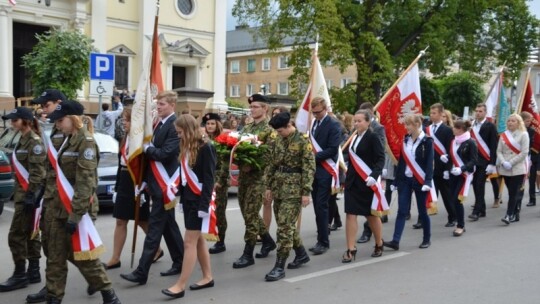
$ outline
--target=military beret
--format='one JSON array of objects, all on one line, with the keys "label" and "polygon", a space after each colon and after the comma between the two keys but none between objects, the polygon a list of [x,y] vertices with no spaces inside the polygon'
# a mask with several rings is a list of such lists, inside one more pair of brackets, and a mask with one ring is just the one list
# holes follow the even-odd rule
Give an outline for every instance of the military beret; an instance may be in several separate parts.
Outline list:
[{"label": "military beret", "polygon": [[18,107],[14,109],[8,114],[1,117],[4,120],[12,119],[16,119],[33,120],[33,116],[32,112],[29,108],[23,107]]},{"label": "military beret", "polygon": [[67,100],[66,96],[60,91],[56,89],[47,89],[37,98],[30,103],[34,104],[38,104],[43,105],[47,102],[50,101],[57,102],[55,101],[60,100],[63,102]]},{"label": "military beret", "polygon": [[212,120],[221,121],[221,120],[220,116],[216,113],[208,113],[203,116],[202,121],[203,124],[206,124],[207,121]]},{"label": "military beret", "polygon": [[57,105],[56,110],[51,113],[48,117],[51,122],[53,122],[68,115],[78,115],[76,116],[82,115],[84,111],[84,107],[79,102],[75,101],[66,101]]},{"label": "military beret", "polygon": [[271,118],[271,121],[270,119],[269,124],[272,128],[277,129],[287,127],[291,117],[289,112],[283,112],[281,113],[280,113]]},{"label": "military beret", "polygon": [[270,101],[266,96],[259,94],[254,94],[248,98],[248,103],[251,104],[253,102],[259,102],[270,103]]}]

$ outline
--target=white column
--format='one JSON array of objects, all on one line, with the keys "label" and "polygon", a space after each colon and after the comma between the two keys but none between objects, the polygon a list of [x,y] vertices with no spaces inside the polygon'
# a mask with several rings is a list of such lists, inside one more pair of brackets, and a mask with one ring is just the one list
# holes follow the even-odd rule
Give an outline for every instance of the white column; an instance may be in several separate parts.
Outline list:
[{"label": "white column", "polygon": [[12,79],[13,75],[13,60],[9,60],[12,58],[12,37],[11,33],[12,29],[12,21],[9,14],[12,10],[12,8],[8,6],[0,6],[0,97],[9,97],[13,98],[13,90],[12,92],[13,83]]},{"label": "white column", "polygon": [[167,65],[166,74],[164,78],[165,80],[165,85],[164,83],[165,90],[171,90],[175,88],[172,88],[173,78],[173,58],[172,56],[168,56],[167,59]]},{"label": "white column", "polygon": [[91,4],[92,9],[91,22],[91,36],[94,41],[93,45],[96,47],[99,53],[105,53],[107,49],[106,48],[106,43],[107,33],[106,29],[107,17],[107,5],[106,0],[93,0]]},{"label": "white column", "polygon": [[214,58],[213,63],[213,86],[214,96],[207,108],[216,109],[227,109],[228,105],[225,101],[226,54],[226,18],[227,8],[226,10],[227,1],[219,0],[215,0],[215,22],[214,49],[213,54]]}]

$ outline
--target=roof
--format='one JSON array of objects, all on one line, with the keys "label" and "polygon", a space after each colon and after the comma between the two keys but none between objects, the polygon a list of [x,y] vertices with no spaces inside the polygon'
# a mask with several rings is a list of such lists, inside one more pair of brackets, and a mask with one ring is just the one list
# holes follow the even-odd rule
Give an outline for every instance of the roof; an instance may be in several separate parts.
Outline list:
[{"label": "roof", "polygon": [[[226,42],[226,53],[231,53],[247,51],[259,50],[268,48],[266,42],[258,36],[256,36],[254,41],[254,34],[257,30],[257,27],[253,27],[251,28],[238,28],[231,31],[227,31]],[[290,36],[287,36],[282,40],[283,46],[290,46],[294,45],[294,38]]]}]

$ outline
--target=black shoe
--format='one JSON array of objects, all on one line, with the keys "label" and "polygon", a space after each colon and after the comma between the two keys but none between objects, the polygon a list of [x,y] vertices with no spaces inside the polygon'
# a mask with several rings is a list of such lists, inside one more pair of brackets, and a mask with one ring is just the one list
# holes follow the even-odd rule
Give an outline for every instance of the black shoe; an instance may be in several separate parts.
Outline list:
[{"label": "black shoe", "polygon": [[381,218],[382,223],[387,223],[388,221],[388,216],[387,215],[383,215]]},{"label": "black shoe", "polygon": [[457,224],[456,223],[455,221],[450,221],[444,225],[446,226],[444,227],[453,227]]},{"label": "black shoe", "polygon": [[185,293],[185,290],[180,291],[182,292],[174,293],[172,292],[168,289],[162,289],[161,292],[165,295],[172,298],[180,298],[184,297]]},{"label": "black shoe", "polygon": [[330,248],[327,246],[325,246],[319,243],[311,250],[314,256],[315,255],[320,255],[325,253]]},{"label": "black shoe", "polygon": [[225,242],[217,242],[210,248],[209,249],[209,253],[212,254],[216,254],[227,251],[226,250],[226,247],[224,243]]},{"label": "black shoe", "polygon": [[470,221],[477,221],[479,220],[479,216],[478,214],[474,214],[474,213],[468,216],[468,218],[472,220]]},{"label": "black shoe", "polygon": [[339,228],[343,226],[340,225],[333,224],[329,226],[329,230],[331,231],[335,231],[339,229]]},{"label": "black shoe", "polygon": [[86,290],[88,295],[91,296],[93,295],[98,291],[91,286],[91,285],[89,285],[87,286],[87,290]]},{"label": "black shoe", "polygon": [[412,225],[413,229],[422,229],[423,227],[422,223],[417,223]]},{"label": "black shoe", "polygon": [[202,285],[194,284],[190,285],[190,290],[198,290],[208,288],[214,287],[214,280],[212,280],[207,283]]},{"label": "black shoe", "polygon": [[411,216],[410,212],[406,217],[407,222],[409,219],[410,221]]},{"label": "black shoe", "polygon": [[29,283],[26,273],[26,261],[25,261],[15,263],[15,269],[13,275],[4,282],[0,284],[0,292],[5,292],[27,287]]},{"label": "black shoe", "polygon": [[49,304],[61,304],[62,301],[61,300],[54,297],[49,297],[46,299],[46,303]]},{"label": "black shoe", "polygon": [[429,248],[431,244],[429,241],[425,241],[423,242],[422,242],[420,246],[419,247],[419,248],[424,249]]},{"label": "black shoe", "polygon": [[286,258],[281,257],[277,257],[276,260],[274,268],[268,273],[266,274],[265,279],[267,281],[276,281],[281,279],[285,277],[285,273],[284,268],[286,260]]},{"label": "black shoe", "polygon": [[265,234],[261,236],[261,237],[263,241],[260,253],[255,254],[256,259],[257,258],[263,258],[267,257],[269,253],[277,248],[277,246],[275,242],[268,232]]},{"label": "black shoe", "polygon": [[391,240],[393,241],[387,242],[383,242],[383,246],[386,247],[393,249],[397,251],[399,250],[399,243],[395,241]]},{"label": "black shoe", "polygon": [[510,218],[510,216],[509,215],[505,215],[501,220],[503,222],[507,225],[509,225],[511,221]]},{"label": "black shoe", "polygon": [[520,221],[520,217],[519,213],[514,214],[512,217],[511,215],[510,222],[518,222]]},{"label": "black shoe", "polygon": [[486,213],[484,212],[479,212],[478,215],[478,217],[486,217]]},{"label": "black shoe", "polygon": [[288,270],[289,269],[298,269],[302,265],[308,263],[310,260],[309,256],[306,252],[304,247],[300,245],[300,247],[295,249],[296,256],[295,257],[293,261],[287,265]]},{"label": "black shoe", "polygon": [[120,261],[116,263],[111,265],[107,265],[107,263],[102,263],[102,264],[106,271],[107,270],[119,268],[121,267],[121,263]]},{"label": "black shoe", "polygon": [[118,298],[115,293],[113,289],[109,289],[111,290],[102,290],[101,292],[103,300],[103,304],[121,304],[120,300]]},{"label": "black shoe", "polygon": [[529,207],[536,206],[536,202],[533,202],[531,201],[525,206]]},{"label": "black shoe", "polygon": [[254,260],[253,256],[254,246],[247,244],[245,244],[244,251],[242,255],[238,260],[233,263],[233,268],[235,269],[244,268],[254,264]]},{"label": "black shoe", "polygon": [[366,243],[370,241],[370,235],[366,234],[367,233],[362,233],[361,237],[357,240],[357,243]]},{"label": "black shoe", "polygon": [[26,303],[37,303],[46,302],[47,300],[47,291],[46,287],[43,287],[38,293],[32,294],[27,295],[26,299]]},{"label": "black shoe", "polygon": [[163,272],[160,272],[160,275],[163,276],[171,276],[176,275],[181,273],[182,269],[182,267],[181,266],[177,266],[173,265],[171,268]]},{"label": "black shoe", "polygon": [[120,277],[126,280],[134,283],[138,283],[140,285],[145,285],[147,281],[147,277],[144,277],[135,272],[131,272],[133,273],[125,274],[120,274]]},{"label": "black shoe", "polygon": [[26,275],[28,279],[30,284],[39,283],[41,282],[39,259],[30,259]]}]

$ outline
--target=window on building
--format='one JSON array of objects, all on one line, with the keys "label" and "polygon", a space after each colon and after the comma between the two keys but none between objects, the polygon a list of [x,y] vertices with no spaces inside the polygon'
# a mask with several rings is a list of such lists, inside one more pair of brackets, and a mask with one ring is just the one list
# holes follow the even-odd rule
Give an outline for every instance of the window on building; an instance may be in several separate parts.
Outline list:
[{"label": "window on building", "polygon": [[327,86],[328,90],[329,89],[333,87],[333,81],[332,79],[328,79],[326,80]]},{"label": "window on building", "polygon": [[240,73],[240,61],[238,60],[233,60],[231,61],[230,72],[233,73]]},{"label": "window on building", "polygon": [[247,72],[255,72],[256,66],[256,60],[254,59],[248,59],[247,62]]},{"label": "window on building", "polygon": [[341,81],[341,88],[343,88],[348,84],[352,82],[352,79],[350,78],[342,78]]},{"label": "window on building", "polygon": [[262,71],[269,71],[271,68],[271,58],[263,58],[262,61]]},{"label": "window on building", "polygon": [[279,56],[278,59],[278,68],[281,69],[288,69],[288,63],[289,57],[287,56]]},{"label": "window on building", "polygon": [[298,89],[299,93],[304,94],[306,93],[308,88],[308,84],[306,83],[300,83]]},{"label": "window on building", "polygon": [[240,86],[238,85],[231,85],[230,88],[230,97],[240,97]]},{"label": "window on building", "polygon": [[193,0],[177,0],[177,6],[181,13],[185,15],[189,15],[193,12],[194,6]]},{"label": "window on building", "polygon": [[246,87],[246,96],[248,96],[248,97],[254,94],[253,91],[253,84],[247,84]]},{"label": "window on building", "polygon": [[115,86],[120,89],[127,89],[128,87],[128,83],[129,67],[128,63],[129,61],[129,57],[127,56],[123,56],[115,55]]},{"label": "window on building", "polygon": [[307,68],[310,68],[311,66],[311,59],[306,59],[305,65],[303,65]]},{"label": "window on building", "polygon": [[277,94],[280,95],[288,95],[288,82],[279,82],[278,85],[278,90]]}]

